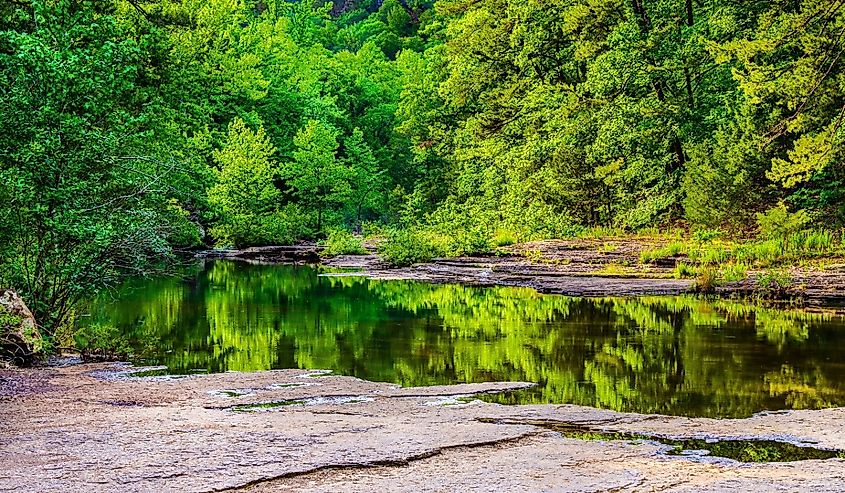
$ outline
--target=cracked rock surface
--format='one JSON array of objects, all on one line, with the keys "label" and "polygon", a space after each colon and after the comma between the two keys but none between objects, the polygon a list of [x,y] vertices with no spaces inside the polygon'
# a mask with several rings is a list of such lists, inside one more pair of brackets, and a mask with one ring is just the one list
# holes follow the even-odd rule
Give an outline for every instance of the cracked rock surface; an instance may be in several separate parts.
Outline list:
[{"label": "cracked rock surface", "polygon": [[546,422],[564,422],[602,429],[683,438],[762,438],[832,449],[845,448],[845,409],[762,414],[748,419],[722,420],[629,414],[568,405],[504,406],[461,399],[455,397],[526,387],[525,383],[490,383],[412,388],[299,370],[168,377],[132,377],[126,366],[102,364],[31,370],[4,370],[0,379],[0,491],[326,491],[845,491],[845,460],[835,459],[780,463],[745,464],[725,459],[666,455],[666,447],[654,442],[590,441],[567,438],[535,424]]}]

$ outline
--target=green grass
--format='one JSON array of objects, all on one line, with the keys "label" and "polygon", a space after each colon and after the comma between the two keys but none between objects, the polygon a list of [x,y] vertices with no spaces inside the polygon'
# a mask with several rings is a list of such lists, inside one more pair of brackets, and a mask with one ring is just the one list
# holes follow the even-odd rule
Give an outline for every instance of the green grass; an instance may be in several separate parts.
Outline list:
[{"label": "green grass", "polygon": [[640,263],[651,263],[656,260],[670,258],[684,254],[688,251],[688,247],[687,243],[679,241],[673,241],[665,246],[640,252]]},{"label": "green grass", "polygon": [[698,266],[724,266],[728,264],[744,266],[745,270],[752,268],[768,268],[794,264],[801,261],[845,255],[845,236],[832,231],[815,229],[796,232],[777,238],[750,240],[722,240],[713,232],[696,235],[685,241],[673,241],[661,247],[645,250],[640,253],[640,263],[651,263],[657,260],[675,257],[684,254],[688,256],[691,264]]},{"label": "green grass", "polygon": [[725,282],[737,282],[745,280],[748,275],[748,265],[741,263],[733,263],[722,266],[721,273],[722,271],[722,277]]},{"label": "green grass", "polygon": [[679,262],[676,266],[675,270],[673,274],[676,279],[686,279],[695,277],[696,273],[696,269],[692,266],[688,264],[683,262]]}]

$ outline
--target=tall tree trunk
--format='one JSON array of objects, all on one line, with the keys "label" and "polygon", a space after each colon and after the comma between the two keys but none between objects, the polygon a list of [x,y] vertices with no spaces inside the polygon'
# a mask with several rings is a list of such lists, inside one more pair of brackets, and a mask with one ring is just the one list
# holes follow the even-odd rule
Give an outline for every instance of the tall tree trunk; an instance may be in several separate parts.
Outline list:
[{"label": "tall tree trunk", "polygon": [[684,69],[685,86],[686,88],[688,103],[690,109],[695,109],[695,101],[693,91],[691,76],[689,68],[685,66]]}]

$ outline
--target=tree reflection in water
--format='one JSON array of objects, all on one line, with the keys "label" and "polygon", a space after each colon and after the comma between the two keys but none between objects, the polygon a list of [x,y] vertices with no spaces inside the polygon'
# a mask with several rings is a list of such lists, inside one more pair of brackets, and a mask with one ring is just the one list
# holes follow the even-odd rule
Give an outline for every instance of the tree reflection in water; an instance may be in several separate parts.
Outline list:
[{"label": "tree reflection in water", "polygon": [[402,281],[372,281],[357,277],[324,277],[311,267],[249,265],[215,260],[180,278],[153,279],[128,285],[113,299],[103,297],[91,303],[89,321],[117,325],[129,336],[140,358],[180,373],[195,369],[249,371],[283,368],[331,369],[340,374],[410,386],[498,380],[532,381],[539,385],[534,389],[490,398],[502,403],[571,403],[624,411],[701,416],[746,416],[762,410],[824,407],[845,404],[845,366],[840,355],[845,344],[845,320],[833,314],[776,310],[728,301],[707,301],[691,297],[658,297],[634,299],[581,299],[539,294],[531,289],[502,287],[484,288]]}]

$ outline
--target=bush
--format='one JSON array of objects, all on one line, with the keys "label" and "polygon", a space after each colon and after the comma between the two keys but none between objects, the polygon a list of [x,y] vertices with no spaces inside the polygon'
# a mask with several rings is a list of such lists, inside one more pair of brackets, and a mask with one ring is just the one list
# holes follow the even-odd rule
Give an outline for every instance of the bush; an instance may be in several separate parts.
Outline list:
[{"label": "bush", "polygon": [[768,239],[786,238],[788,236],[799,231],[810,222],[810,217],[805,211],[801,210],[794,213],[789,213],[785,205],[782,201],[779,205],[770,209],[764,213],[757,213],[757,221],[761,236]]},{"label": "bush", "polygon": [[492,239],[486,228],[475,227],[455,231],[449,236],[450,241],[444,253],[448,256],[455,257],[467,255],[484,254],[489,253],[493,248],[491,244]]},{"label": "bush", "polygon": [[352,255],[357,255],[366,254],[367,250],[363,246],[362,239],[345,230],[333,230],[329,231],[327,239],[320,244],[325,247],[321,254],[325,256]]},{"label": "bush", "polygon": [[233,246],[237,247],[271,245],[290,245],[300,239],[311,237],[313,233],[308,226],[310,219],[309,215],[303,211],[299,205],[290,204],[279,210],[264,214],[246,214],[228,217],[225,222],[220,222],[209,230],[219,246]]},{"label": "bush", "polygon": [[718,269],[710,267],[701,267],[698,272],[698,276],[696,280],[695,288],[698,292],[705,293],[712,293],[719,284],[720,278]]},{"label": "bush", "polygon": [[782,296],[793,284],[791,273],[784,271],[771,270],[759,274],[757,278],[757,287],[761,294],[773,296]]},{"label": "bush", "polygon": [[171,199],[165,208],[163,214],[168,226],[168,231],[167,238],[170,244],[181,247],[195,247],[202,244],[202,231],[198,224],[191,221],[189,212],[182,208],[175,199]]},{"label": "bush", "polygon": [[398,267],[411,265],[417,263],[429,262],[436,254],[435,249],[429,239],[421,232],[417,230],[390,230],[385,240],[379,247],[379,253],[390,264]]},{"label": "bush", "polygon": [[111,325],[93,324],[78,329],[74,335],[74,342],[76,347],[80,352],[81,356],[84,361],[108,361],[126,359],[131,352],[131,348],[128,339],[122,335],[119,329]]},{"label": "bush", "polygon": [[379,237],[385,235],[385,227],[377,222],[368,221],[364,221],[361,225],[361,233],[364,238],[368,238]]},{"label": "bush", "polygon": [[492,242],[495,247],[503,247],[512,245],[518,242],[515,234],[507,230],[500,229],[496,231],[493,237]]},{"label": "bush", "polygon": [[695,231],[692,235],[693,240],[699,243],[709,243],[723,236],[723,233],[719,230],[708,230],[704,229]]}]

